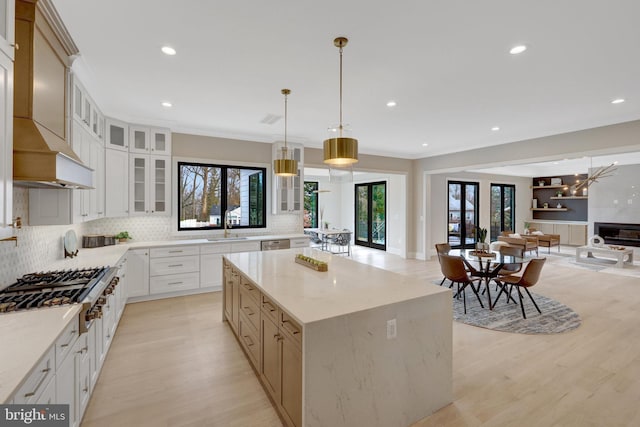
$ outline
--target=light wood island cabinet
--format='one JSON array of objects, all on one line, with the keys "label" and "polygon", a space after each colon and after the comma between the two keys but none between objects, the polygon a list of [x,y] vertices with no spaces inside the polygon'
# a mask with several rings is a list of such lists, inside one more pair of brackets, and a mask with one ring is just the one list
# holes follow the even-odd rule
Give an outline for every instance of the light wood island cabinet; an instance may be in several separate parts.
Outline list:
[{"label": "light wood island cabinet", "polygon": [[[227,321],[284,423],[288,426],[408,426],[452,401],[452,305],[450,291],[415,279],[308,248],[273,251],[225,254],[223,258],[223,321]],[[329,272],[319,272],[294,262],[297,253],[321,259],[329,263]],[[397,325],[394,333],[388,332],[387,324],[393,319]],[[361,387],[365,384],[385,384],[385,387]]]}]

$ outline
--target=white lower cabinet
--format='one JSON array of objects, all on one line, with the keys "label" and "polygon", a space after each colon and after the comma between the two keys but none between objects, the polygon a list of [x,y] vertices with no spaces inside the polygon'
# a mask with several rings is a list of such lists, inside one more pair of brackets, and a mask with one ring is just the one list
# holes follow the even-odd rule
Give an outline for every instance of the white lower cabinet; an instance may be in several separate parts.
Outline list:
[{"label": "white lower cabinet", "polygon": [[149,294],[159,294],[183,291],[199,288],[200,262],[200,250],[199,246],[179,246],[181,247],[161,248],[152,248],[150,251],[150,277]]},{"label": "white lower cabinet", "polygon": [[36,404],[41,402],[41,396],[48,387],[50,382],[53,383],[53,394],[55,400],[55,389],[56,389],[54,377],[56,372],[55,353],[55,345],[51,347],[38,363],[27,378],[19,388],[15,394],[13,400],[15,404]]},{"label": "white lower cabinet", "polygon": [[148,247],[143,249],[133,249],[128,251],[127,256],[127,288],[128,298],[145,296],[149,295],[149,251]]},{"label": "white lower cabinet", "polygon": [[106,217],[124,217],[129,215],[129,155],[126,151],[122,151],[113,149],[105,149],[105,207]]},{"label": "white lower cabinet", "polygon": [[222,288],[222,254],[231,252],[231,245],[226,243],[224,244],[206,245],[202,245],[200,249],[200,288]]}]

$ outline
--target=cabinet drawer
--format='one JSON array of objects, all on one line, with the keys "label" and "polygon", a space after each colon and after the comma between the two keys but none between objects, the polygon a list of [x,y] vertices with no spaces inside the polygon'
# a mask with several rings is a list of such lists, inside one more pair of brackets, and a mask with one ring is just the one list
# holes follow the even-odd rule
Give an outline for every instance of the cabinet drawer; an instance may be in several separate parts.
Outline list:
[{"label": "cabinet drawer", "polygon": [[155,248],[151,248],[150,253],[150,258],[169,257],[181,256],[192,255],[199,255],[200,251],[199,246],[175,246],[177,247]]},{"label": "cabinet drawer", "polygon": [[177,256],[169,258],[155,258],[150,260],[150,276],[160,276],[170,274],[176,274],[190,272],[199,272],[199,256]]},{"label": "cabinet drawer", "polygon": [[257,332],[260,326],[260,309],[257,300],[253,296],[249,294],[249,291],[241,287],[240,290],[240,309],[245,315],[246,319],[250,321]]},{"label": "cabinet drawer", "polygon": [[284,330],[294,341],[301,345],[302,341],[302,328],[297,321],[293,320],[288,314],[281,310],[280,315],[279,326],[280,330]]},{"label": "cabinet drawer", "polygon": [[260,347],[259,335],[256,330],[255,331],[246,318],[243,311],[240,316],[238,337],[242,345],[246,351],[255,369],[259,372],[260,364]]},{"label": "cabinet drawer", "polygon": [[308,238],[297,238],[293,239],[290,239],[290,248],[294,248],[307,247],[310,245],[310,239]]},{"label": "cabinet drawer", "polygon": [[151,279],[150,286],[150,294],[156,294],[194,289],[199,288],[199,272],[189,273],[170,275],[155,277]]},{"label": "cabinet drawer", "polygon": [[56,367],[59,367],[62,363],[65,357],[72,351],[76,341],[79,335],[79,323],[76,317],[65,328],[64,330],[56,341],[55,348]]},{"label": "cabinet drawer", "polygon": [[261,294],[261,304],[262,312],[268,317],[272,319],[274,323],[278,323],[279,313],[279,309],[277,305],[266,296],[263,294]]},{"label": "cabinet drawer", "polygon": [[[52,346],[49,350],[35,367],[32,372],[23,384],[17,391],[14,397],[14,404],[28,404],[37,402],[40,397],[55,374],[55,347]],[[55,392],[55,386],[53,388]]]},{"label": "cabinet drawer", "polygon": [[260,290],[250,281],[244,276],[240,276],[240,285],[241,283],[240,289],[246,291],[247,295],[254,299],[258,305],[260,301]]},{"label": "cabinet drawer", "polygon": [[215,243],[217,244],[205,244],[200,247],[200,254],[212,254],[231,253],[231,244],[227,243],[221,244]]}]

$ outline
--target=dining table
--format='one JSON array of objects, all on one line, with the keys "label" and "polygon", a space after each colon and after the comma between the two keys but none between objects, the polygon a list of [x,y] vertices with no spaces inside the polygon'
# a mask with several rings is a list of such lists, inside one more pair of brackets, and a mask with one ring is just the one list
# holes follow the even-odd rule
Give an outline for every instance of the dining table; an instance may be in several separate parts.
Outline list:
[{"label": "dining table", "polygon": [[321,241],[321,250],[326,251],[331,251],[329,246],[332,238],[340,234],[348,234],[348,238],[346,243],[347,249],[345,252],[331,252],[334,253],[346,253],[350,254],[350,244],[352,231],[348,230],[335,229],[323,228],[308,228],[307,231],[316,233],[318,237]]},{"label": "dining table", "polygon": [[[493,308],[490,292],[490,282],[498,277],[500,271],[506,266],[521,266],[531,260],[531,257],[523,256],[521,257],[508,254],[504,254],[499,251],[478,251],[475,249],[453,249],[448,253],[451,255],[457,255],[461,257],[469,269],[471,276],[480,277],[485,284],[489,308],[491,311]],[[507,296],[507,300],[512,299],[510,293],[505,291]],[[501,287],[506,286],[497,281],[496,284]]]}]

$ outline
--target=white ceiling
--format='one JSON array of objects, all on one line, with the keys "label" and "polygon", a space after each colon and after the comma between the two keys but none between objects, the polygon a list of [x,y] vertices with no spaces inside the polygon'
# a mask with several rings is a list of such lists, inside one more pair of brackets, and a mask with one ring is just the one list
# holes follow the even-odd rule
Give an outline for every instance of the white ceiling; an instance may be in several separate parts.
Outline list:
[{"label": "white ceiling", "polygon": [[[259,123],[267,114],[284,115],[282,88],[289,88],[288,140],[319,148],[329,126],[338,123],[339,55],[332,39],[342,34],[351,40],[344,50],[344,121],[350,125],[363,153],[418,158],[640,119],[639,0],[491,0],[479,1],[459,0],[335,1],[289,0],[183,1],[161,0],[52,0],[82,53],[74,68],[105,113],[128,121],[169,126],[174,131],[270,142],[283,139],[284,120],[271,125]],[[530,48],[522,55],[512,56],[507,50],[523,42]],[[166,44],[178,50],[173,58],[162,54],[159,48]],[[628,102],[612,105],[610,100],[621,97]],[[174,103],[170,110],[161,106],[162,100]],[[395,109],[385,106],[390,99],[397,102]]]}]

